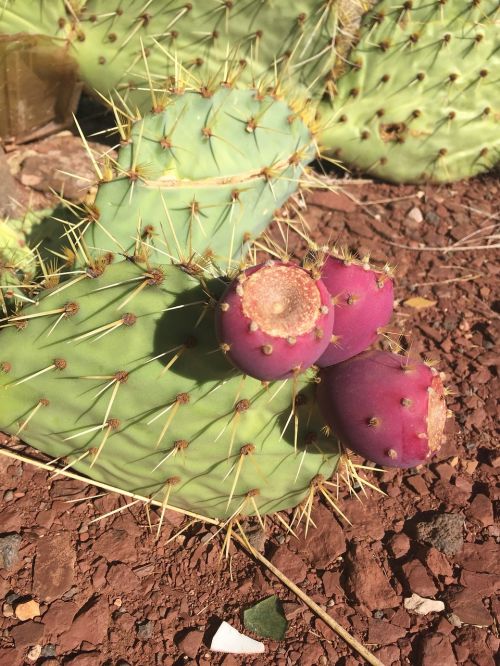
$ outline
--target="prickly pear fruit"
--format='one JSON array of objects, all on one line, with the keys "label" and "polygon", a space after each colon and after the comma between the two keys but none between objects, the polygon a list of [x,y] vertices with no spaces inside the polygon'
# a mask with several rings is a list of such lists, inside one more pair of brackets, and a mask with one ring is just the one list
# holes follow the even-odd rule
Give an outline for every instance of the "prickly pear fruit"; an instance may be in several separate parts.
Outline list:
[{"label": "prickly pear fruit", "polygon": [[328,256],[321,270],[321,278],[331,295],[335,311],[335,317],[331,342],[317,362],[320,368],[341,362],[367,349],[377,339],[378,329],[389,323],[393,310],[393,283],[386,271],[377,271],[371,268],[368,263],[355,262],[353,259]]},{"label": "prickly pear fruit", "polygon": [[330,295],[321,280],[315,279],[304,269],[294,264],[275,261],[270,261],[243,271],[231,284],[219,302],[216,321],[218,339],[222,349],[235,366],[248,375],[264,380],[280,379],[293,376],[305,370],[316,361],[330,341],[333,323],[333,308],[330,304]]},{"label": "prickly pear fruit", "polygon": [[450,181],[472,176],[489,169],[499,161],[500,148],[498,110],[500,103],[500,86],[497,81],[500,68],[500,49],[498,19],[498,0],[412,0],[408,2],[381,0],[362,20],[359,42],[349,55],[350,69],[336,82],[335,95],[323,104],[321,110],[325,131],[320,140],[325,149],[348,166],[373,176],[397,182]]},{"label": "prickly pear fruit", "polygon": [[245,242],[261,233],[272,218],[273,214],[298,187],[306,164],[314,158],[316,150],[314,138],[303,108],[295,111],[288,103],[255,90],[236,90],[220,87],[210,97],[200,91],[173,93],[166,108],[137,119],[130,125],[123,124],[122,142],[116,167],[100,185],[93,208],[85,225],[84,242],[94,252],[117,252],[135,255],[141,236],[147,243],[152,261],[165,261],[165,256],[181,263],[206,253],[225,266],[235,257],[240,257]]},{"label": "prickly pear fruit", "polygon": [[423,362],[418,362],[396,354],[376,350],[366,352],[336,365],[323,369],[320,374],[321,381],[317,389],[317,398],[324,418],[348,448],[379,465],[394,467],[413,467],[426,462],[440,448],[447,412],[442,381],[438,373]]}]

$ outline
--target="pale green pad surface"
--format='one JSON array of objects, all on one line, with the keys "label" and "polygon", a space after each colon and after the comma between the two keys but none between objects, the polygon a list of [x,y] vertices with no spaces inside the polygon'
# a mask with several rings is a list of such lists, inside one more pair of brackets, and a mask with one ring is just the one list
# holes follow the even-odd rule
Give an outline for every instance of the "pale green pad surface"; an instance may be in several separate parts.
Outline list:
[{"label": "pale green pad surface", "polygon": [[[57,293],[47,292],[38,305],[24,309],[25,316],[77,303],[80,309],[74,316],[62,319],[48,336],[59,314],[31,319],[23,331],[12,327],[0,332],[0,364],[10,363],[10,372],[0,372],[0,429],[16,435],[20,425],[32,414],[28,424],[19,434],[26,442],[53,457],[66,456],[73,464],[78,456],[101,443],[107,427],[68,440],[64,439],[115,418],[120,425],[112,431],[93,467],[89,467],[90,455],[70,468],[112,486],[163,500],[166,479],[179,476],[180,482],[172,487],[169,503],[209,517],[227,517],[240,508],[242,513],[254,513],[250,500],[240,507],[247,492],[257,488],[261,493],[254,498],[261,514],[295,506],[307,496],[311,482],[317,473],[329,478],[338,463],[337,443],[320,432],[323,422],[317,413],[312,394],[311,377],[298,380],[298,389],[308,400],[299,407],[298,449],[295,453],[293,418],[285,429],[291,406],[292,382],[275,382],[265,389],[259,381],[239,375],[217,349],[210,310],[195,329],[203,307],[199,305],[165,311],[175,306],[207,300],[197,281],[175,266],[163,267],[164,283],[146,286],[122,309],[119,305],[143,282],[144,269],[129,262],[110,265],[99,279],[87,277]],[[132,326],[123,325],[100,338],[104,330],[80,340],[74,338],[120,319],[126,311],[138,317]],[[240,456],[240,448],[249,442],[255,446],[255,452],[244,458],[233,498],[227,506]],[[186,350],[168,371],[162,374],[164,367],[191,335],[196,337],[197,345]],[[128,381],[119,384],[107,419],[105,415],[117,384],[105,378],[121,371],[129,372]],[[57,358],[67,361],[66,369],[51,369],[21,384],[16,383],[52,365]],[[153,470],[181,438],[189,442],[188,448],[173,455]],[[235,401],[250,400],[250,408],[235,419]],[[155,448],[167,418],[177,409],[159,447]],[[189,403],[174,407],[180,393],[189,393]],[[50,401],[32,413],[42,399]],[[309,439],[311,432],[317,433],[313,442]],[[170,406],[170,410],[154,419]]]},{"label": "pale green pad surface", "polygon": [[384,0],[363,18],[360,42],[348,59],[355,65],[337,83],[338,94],[333,103],[333,111],[327,101],[322,104],[322,121],[328,125],[319,142],[342,162],[369,175],[398,182],[451,181],[472,176],[489,169],[499,161],[500,152],[500,9],[497,0],[482,0],[476,5],[469,0],[450,0],[444,4],[434,0],[413,0],[411,9],[404,10],[402,1]]},{"label": "pale green pad surface", "polygon": [[[152,226],[150,244],[183,262],[193,255],[210,251],[218,262],[227,262],[231,256],[240,257],[245,241],[258,235],[266,228],[274,213],[297,188],[305,165],[314,158],[315,148],[310,130],[286,103],[268,96],[257,98],[256,91],[220,88],[209,99],[193,91],[173,96],[164,112],[147,115],[132,126],[130,139],[119,151],[118,166],[114,180],[100,185],[95,204],[99,212],[99,223],[90,225],[84,237],[88,246],[98,252],[120,249],[123,253],[133,251],[138,231]],[[247,124],[254,119],[256,127],[250,132]],[[157,261],[166,261],[164,254],[152,257]],[[135,179],[130,177],[131,172],[139,176]]]}]

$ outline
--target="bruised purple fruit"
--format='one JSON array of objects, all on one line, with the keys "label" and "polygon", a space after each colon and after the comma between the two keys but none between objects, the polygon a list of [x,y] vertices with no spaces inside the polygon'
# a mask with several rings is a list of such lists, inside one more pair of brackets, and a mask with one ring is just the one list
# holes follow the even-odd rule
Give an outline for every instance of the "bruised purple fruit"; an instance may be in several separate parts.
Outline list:
[{"label": "bruised purple fruit", "polygon": [[368,348],[378,338],[378,329],[384,326],[390,321],[393,311],[393,282],[385,272],[372,270],[368,265],[360,265],[347,260],[328,257],[321,271],[321,278],[332,296],[332,302],[335,307],[335,320],[331,342],[317,363],[321,368],[341,362],[356,355]]},{"label": "bruised purple fruit", "polygon": [[368,351],[341,363],[321,370],[317,396],[318,402],[324,418],[346,446],[366,458],[380,465],[394,467],[413,467],[424,463],[440,448],[447,412],[442,381],[438,373],[423,362],[417,362],[396,354],[375,350]]},{"label": "bruised purple fruit", "polygon": [[329,343],[332,332],[334,314],[330,302],[330,294],[321,280],[313,278],[308,271],[294,264],[272,261],[245,270],[231,283],[219,303],[216,316],[216,331],[221,348],[236,367],[246,374],[262,380],[272,380],[290,377],[305,370],[317,360]]}]

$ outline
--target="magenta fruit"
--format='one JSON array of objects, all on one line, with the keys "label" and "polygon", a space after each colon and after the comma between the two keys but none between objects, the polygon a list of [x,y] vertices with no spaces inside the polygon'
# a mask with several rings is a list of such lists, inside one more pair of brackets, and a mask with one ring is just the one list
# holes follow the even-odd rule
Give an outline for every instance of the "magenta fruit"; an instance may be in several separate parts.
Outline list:
[{"label": "magenta fruit", "polygon": [[393,282],[384,271],[375,271],[366,264],[362,265],[346,259],[335,258],[330,256],[326,260],[321,271],[321,278],[332,296],[332,302],[335,307],[335,319],[331,343],[319,359],[317,363],[321,368],[341,362],[358,354],[366,349],[377,339],[378,329],[386,325],[391,318],[393,310]]},{"label": "magenta fruit", "polygon": [[229,286],[219,302],[216,318],[217,336],[221,347],[233,364],[246,374],[262,380],[271,380],[289,377],[305,370],[314,363],[327,347],[331,338],[334,314],[330,302],[330,294],[320,279],[314,279],[308,271],[294,264],[275,261],[270,261],[243,271]]},{"label": "magenta fruit", "polygon": [[321,370],[317,398],[324,418],[346,446],[366,458],[380,465],[394,467],[413,467],[426,462],[440,448],[447,412],[442,381],[438,373],[423,362],[418,362],[396,354],[376,350],[363,353],[341,363]]}]

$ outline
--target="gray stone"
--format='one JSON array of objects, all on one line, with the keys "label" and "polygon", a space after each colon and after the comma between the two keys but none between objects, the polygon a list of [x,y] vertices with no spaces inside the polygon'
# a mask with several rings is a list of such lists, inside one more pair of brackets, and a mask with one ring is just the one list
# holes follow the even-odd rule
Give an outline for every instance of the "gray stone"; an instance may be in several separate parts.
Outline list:
[{"label": "gray stone", "polygon": [[464,541],[463,537],[464,519],[463,515],[458,513],[455,514],[449,513],[436,514],[428,520],[420,522],[416,525],[416,537],[418,541],[432,546],[444,553],[448,556],[453,557],[462,549]]},{"label": "gray stone", "polygon": [[137,637],[142,640],[150,639],[153,633],[153,626],[154,626],[152,621],[145,620],[137,623],[136,627]]},{"label": "gray stone", "polygon": [[0,569],[3,568],[9,570],[15,565],[19,558],[19,553],[18,553],[22,538],[19,534],[12,534],[0,537]]}]

